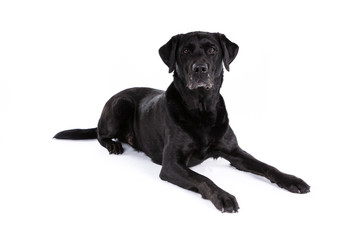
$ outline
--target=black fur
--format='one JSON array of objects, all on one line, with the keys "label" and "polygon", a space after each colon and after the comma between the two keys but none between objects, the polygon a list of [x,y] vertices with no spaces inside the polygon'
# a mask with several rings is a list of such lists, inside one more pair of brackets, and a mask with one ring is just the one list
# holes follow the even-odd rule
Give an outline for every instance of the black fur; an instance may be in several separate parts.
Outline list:
[{"label": "black fur", "polygon": [[238,46],[220,33],[193,32],[186,34],[182,34],[172,37],[159,51],[161,58],[169,68],[169,72],[174,72],[174,79],[166,91],[162,91],[148,88],[134,88],[125,90],[115,95],[106,103],[99,121],[97,129],[78,130],[69,130],[58,133],[54,138],[65,139],[80,139],[97,138],[101,145],[108,149],[109,153],[120,154],[124,151],[121,142],[127,143],[136,149],[145,153],[156,163],[163,165],[159,178],[173,183],[181,187],[200,193],[203,198],[211,200],[216,208],[224,212],[237,212],[239,207],[235,197],[218,187],[209,179],[193,171],[189,167],[199,164],[209,158],[223,157],[228,160],[235,168],[263,176],[283,188],[295,193],[309,193],[310,187],[304,181],[294,176],[283,173],[273,167],[259,161],[239,147],[235,136],[230,126],[223,98],[220,94],[220,90],[223,80],[223,63],[227,70],[237,54]]},{"label": "black fur", "polygon": [[67,130],[60,132],[54,136],[54,138],[59,139],[70,139],[77,140],[96,139],[97,137],[97,128],[93,128],[89,129],[77,129]]}]

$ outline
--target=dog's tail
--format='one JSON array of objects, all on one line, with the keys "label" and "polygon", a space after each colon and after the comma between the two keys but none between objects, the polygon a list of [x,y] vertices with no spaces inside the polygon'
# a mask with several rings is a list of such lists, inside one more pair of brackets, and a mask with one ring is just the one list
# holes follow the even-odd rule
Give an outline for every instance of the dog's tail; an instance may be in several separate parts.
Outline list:
[{"label": "dog's tail", "polygon": [[90,139],[96,139],[97,137],[97,128],[93,128],[89,129],[74,129],[62,131],[58,133],[54,136],[54,138],[59,139],[81,140]]}]

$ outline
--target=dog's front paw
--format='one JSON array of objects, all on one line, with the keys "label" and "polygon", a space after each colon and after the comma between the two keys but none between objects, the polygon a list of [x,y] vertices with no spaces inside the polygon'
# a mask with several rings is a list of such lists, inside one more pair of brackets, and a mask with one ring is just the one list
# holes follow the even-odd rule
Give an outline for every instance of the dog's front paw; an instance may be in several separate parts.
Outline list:
[{"label": "dog's front paw", "polygon": [[302,194],[310,192],[310,187],[306,182],[301,179],[294,176],[292,175],[284,174],[282,175],[277,177],[277,179],[275,183],[280,187],[284,188],[289,191],[294,193],[298,193]]},{"label": "dog's front paw", "polygon": [[228,193],[222,190],[223,191],[218,191],[212,194],[209,198],[218,210],[222,211],[224,214],[224,212],[233,213],[238,212],[239,207],[237,201],[235,197]]}]

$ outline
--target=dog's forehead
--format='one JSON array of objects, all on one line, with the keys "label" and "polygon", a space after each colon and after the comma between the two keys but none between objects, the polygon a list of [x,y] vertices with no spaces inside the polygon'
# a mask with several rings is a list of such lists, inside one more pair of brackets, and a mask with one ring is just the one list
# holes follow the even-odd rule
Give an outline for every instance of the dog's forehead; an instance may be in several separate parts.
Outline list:
[{"label": "dog's forehead", "polygon": [[206,44],[218,44],[218,39],[217,34],[213,33],[201,32],[192,32],[187,34],[186,34],[182,37],[180,46],[181,45],[196,44],[201,44],[199,45]]}]

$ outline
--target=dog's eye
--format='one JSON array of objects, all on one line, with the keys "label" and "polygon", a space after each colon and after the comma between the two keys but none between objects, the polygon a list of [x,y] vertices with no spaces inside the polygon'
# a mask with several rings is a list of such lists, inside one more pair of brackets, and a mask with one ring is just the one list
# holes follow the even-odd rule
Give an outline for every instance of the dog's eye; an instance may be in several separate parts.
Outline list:
[{"label": "dog's eye", "polygon": [[185,48],[186,49],[183,49],[182,53],[185,55],[190,53],[190,50]]},{"label": "dog's eye", "polygon": [[211,54],[215,54],[216,53],[216,49],[213,47],[211,47],[208,49],[208,53]]}]

